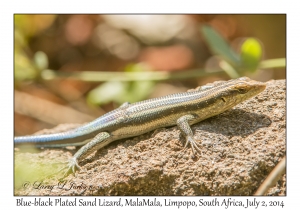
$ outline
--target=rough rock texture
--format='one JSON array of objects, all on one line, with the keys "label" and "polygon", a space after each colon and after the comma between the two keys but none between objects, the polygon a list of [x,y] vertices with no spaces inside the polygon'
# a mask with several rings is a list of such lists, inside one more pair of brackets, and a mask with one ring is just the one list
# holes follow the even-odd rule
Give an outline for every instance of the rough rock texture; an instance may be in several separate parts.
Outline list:
[{"label": "rough rock texture", "polygon": [[[202,154],[192,157],[191,147],[183,151],[184,141],[176,127],[158,129],[153,132],[130,139],[117,141],[105,147],[81,162],[82,170],[68,176],[60,183],[57,176],[45,178],[46,175],[59,169],[62,165],[56,163],[62,163],[72,156],[77,150],[59,149],[49,149],[27,152],[16,150],[15,155],[15,195],[253,195],[261,183],[281,159],[286,155],[286,80],[268,81],[266,90],[257,96],[237,106],[233,109],[224,113],[196,124],[192,128],[201,145]],[[286,180],[284,174],[274,187],[270,189],[267,195],[285,195]],[[75,125],[64,125],[50,130],[44,130],[39,133],[51,133],[70,128]]]}]

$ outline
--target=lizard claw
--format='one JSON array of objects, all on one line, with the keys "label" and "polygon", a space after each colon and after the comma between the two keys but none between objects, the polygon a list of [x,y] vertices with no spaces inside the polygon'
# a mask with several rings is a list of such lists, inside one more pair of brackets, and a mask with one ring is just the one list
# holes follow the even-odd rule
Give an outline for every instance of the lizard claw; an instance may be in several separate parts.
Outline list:
[{"label": "lizard claw", "polygon": [[66,162],[67,164],[68,165],[62,168],[57,172],[55,173],[57,174],[61,172],[62,171],[66,170],[62,177],[60,178],[62,179],[66,177],[69,173],[73,173],[74,174],[76,170],[80,170],[81,168],[78,164],[77,159],[74,157],[73,157],[67,162]]},{"label": "lizard claw", "polygon": [[80,170],[81,168],[78,164],[77,159],[74,157],[73,157],[68,161],[68,165],[64,168],[67,168],[67,170],[64,175],[64,177],[66,176],[71,172],[74,174],[76,170]]},{"label": "lizard claw", "polygon": [[191,136],[187,136],[186,139],[186,143],[184,147],[184,148],[183,152],[187,147],[189,143],[190,144],[192,149],[193,155],[193,156],[197,153],[201,154],[201,151],[199,147],[201,147],[201,145],[195,141],[195,139]]}]

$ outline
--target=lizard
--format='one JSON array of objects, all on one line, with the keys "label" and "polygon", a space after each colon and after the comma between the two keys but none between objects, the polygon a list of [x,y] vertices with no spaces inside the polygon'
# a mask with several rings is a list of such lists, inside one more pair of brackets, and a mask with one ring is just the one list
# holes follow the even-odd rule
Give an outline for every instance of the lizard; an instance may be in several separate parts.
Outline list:
[{"label": "lizard", "polygon": [[105,114],[90,122],[72,130],[53,134],[21,136],[13,138],[15,146],[22,145],[33,145],[37,147],[61,147],[73,145],[74,146],[82,146],[72,157],[65,168],[68,168],[66,173],[70,172],[74,172],[81,169],[78,162],[98,150],[114,141],[141,135],[159,128],[164,127],[177,126],[183,135],[186,141],[184,149],[190,144],[193,154],[200,153],[200,145],[196,140],[190,126],[203,120],[219,114],[252,97],[263,91],[266,87],[265,83],[253,80],[246,77],[243,77],[226,81],[220,81],[199,87],[191,91],[164,96],[134,103],[126,102],[116,109]]}]

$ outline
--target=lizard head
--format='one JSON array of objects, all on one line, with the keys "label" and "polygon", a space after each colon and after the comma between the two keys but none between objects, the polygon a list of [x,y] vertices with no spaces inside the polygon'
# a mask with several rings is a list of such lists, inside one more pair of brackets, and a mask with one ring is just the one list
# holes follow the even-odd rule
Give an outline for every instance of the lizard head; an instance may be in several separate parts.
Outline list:
[{"label": "lizard head", "polygon": [[233,106],[254,96],[258,94],[263,91],[266,87],[265,83],[249,79],[250,78],[244,77],[239,78],[234,80],[230,80],[226,85],[225,83],[223,91],[219,93],[219,97],[222,101],[230,106]]}]

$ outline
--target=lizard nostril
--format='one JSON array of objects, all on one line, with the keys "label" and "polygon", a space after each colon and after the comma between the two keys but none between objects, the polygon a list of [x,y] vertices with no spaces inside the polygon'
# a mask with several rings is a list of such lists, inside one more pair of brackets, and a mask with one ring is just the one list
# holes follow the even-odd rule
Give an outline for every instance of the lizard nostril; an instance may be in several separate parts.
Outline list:
[{"label": "lizard nostril", "polygon": [[222,97],[221,100],[222,98],[223,102],[226,102],[225,98]]}]

